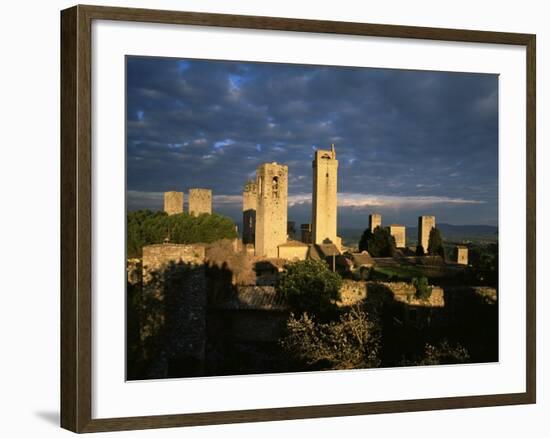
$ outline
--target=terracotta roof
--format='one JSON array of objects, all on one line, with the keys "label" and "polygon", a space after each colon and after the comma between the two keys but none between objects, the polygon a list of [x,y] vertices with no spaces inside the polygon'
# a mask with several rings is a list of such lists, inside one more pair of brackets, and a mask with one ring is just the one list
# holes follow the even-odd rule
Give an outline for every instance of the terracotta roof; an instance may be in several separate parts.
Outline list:
[{"label": "terracotta roof", "polygon": [[278,258],[267,258],[269,259],[264,259],[256,261],[255,264],[255,268],[258,269],[275,269],[282,270],[288,262],[287,260]]},{"label": "terracotta roof", "polygon": [[324,257],[328,257],[341,254],[336,245],[332,243],[323,243],[321,244],[315,245],[320,253],[320,255]]}]

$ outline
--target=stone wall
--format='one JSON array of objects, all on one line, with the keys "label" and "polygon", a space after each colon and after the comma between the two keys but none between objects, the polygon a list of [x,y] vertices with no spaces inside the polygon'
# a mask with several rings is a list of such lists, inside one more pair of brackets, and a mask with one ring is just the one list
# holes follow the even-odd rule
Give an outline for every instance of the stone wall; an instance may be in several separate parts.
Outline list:
[{"label": "stone wall", "polygon": [[212,214],[212,192],[210,189],[198,188],[193,188],[189,190],[189,214],[196,216],[203,214]]},{"label": "stone wall", "polygon": [[183,212],[184,196],[183,192],[170,191],[164,193],[164,210],[168,215],[184,213]]},{"label": "stone wall", "polygon": [[194,265],[203,265],[205,258],[205,247],[201,245],[174,244],[168,243],[166,244],[159,244],[147,245],[142,248],[143,257],[142,262],[143,276],[144,282],[148,282],[151,278],[152,274],[157,271],[163,271],[171,264],[178,264],[180,263]]},{"label": "stone wall", "polygon": [[344,280],[340,289],[341,299],[338,304],[342,306],[348,306],[356,304],[369,298],[373,300],[386,300],[390,298],[395,302],[407,304],[411,306],[430,307],[444,307],[445,303],[443,289],[436,286],[432,286],[432,294],[428,300],[421,300],[415,297],[416,291],[415,287],[411,284],[406,282],[384,282],[364,281]]},{"label": "stone wall", "polygon": [[163,244],[143,246],[143,298],[146,314],[142,321],[140,332],[143,343],[151,345],[158,352],[154,354],[155,360],[149,372],[151,377],[177,377],[183,375],[201,375],[203,371],[206,337],[206,307],[207,303],[205,269],[204,263],[205,247],[198,245]]},{"label": "stone wall", "polygon": [[285,244],[279,245],[278,250],[278,258],[292,261],[299,260],[305,260],[307,257],[309,249],[309,245],[298,242],[289,242]]}]

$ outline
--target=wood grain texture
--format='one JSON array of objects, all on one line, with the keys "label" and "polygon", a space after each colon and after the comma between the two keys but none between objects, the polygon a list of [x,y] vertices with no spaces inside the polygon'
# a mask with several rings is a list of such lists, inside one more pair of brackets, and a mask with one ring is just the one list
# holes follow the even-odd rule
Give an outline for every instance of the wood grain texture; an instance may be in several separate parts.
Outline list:
[{"label": "wood grain texture", "polygon": [[[535,148],[536,76],[536,40],[534,35],[496,32],[310,20],[282,18],[87,6],[76,6],[61,12],[61,426],[75,432],[89,432],[280,420],[387,413],[534,403],[536,399],[536,286],[535,282],[536,246],[536,159]],[[527,307],[526,392],[523,393],[330,405],[122,418],[92,419],[92,297],[91,280],[92,222],[91,217],[92,185],[91,112],[91,24],[94,19],[274,30],[465,42],[521,45],[527,48],[527,141],[527,278],[526,291]]]}]

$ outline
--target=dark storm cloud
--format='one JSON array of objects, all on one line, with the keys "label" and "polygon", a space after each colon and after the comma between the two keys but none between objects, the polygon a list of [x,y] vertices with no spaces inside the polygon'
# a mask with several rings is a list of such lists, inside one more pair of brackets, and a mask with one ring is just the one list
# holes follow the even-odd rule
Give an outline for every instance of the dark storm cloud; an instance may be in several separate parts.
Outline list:
[{"label": "dark storm cloud", "polygon": [[309,220],[311,188],[311,161],[314,149],[335,143],[339,165],[339,185],[340,221],[348,226],[361,225],[370,211],[379,210],[391,220],[411,224],[419,214],[437,214],[440,221],[455,223],[496,223],[498,186],[498,78],[493,75],[256,63],[185,60],[130,57],[127,61],[128,208],[161,207],[161,191],[186,190],[190,187],[210,187],[215,194],[214,207],[238,218],[241,188],[260,163],[275,161],[289,165],[290,215],[301,221]]}]

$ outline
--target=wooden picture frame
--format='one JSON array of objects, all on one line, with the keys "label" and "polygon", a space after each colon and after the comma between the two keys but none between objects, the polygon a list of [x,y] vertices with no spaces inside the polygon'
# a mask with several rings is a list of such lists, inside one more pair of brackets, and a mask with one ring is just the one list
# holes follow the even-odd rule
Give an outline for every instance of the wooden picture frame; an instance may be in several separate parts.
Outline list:
[{"label": "wooden picture frame", "polygon": [[[61,12],[61,426],[75,432],[89,432],[297,419],[371,414],[536,403],[536,317],[535,264],[536,171],[535,142],[536,80],[535,75],[536,35],[526,34],[431,28],[282,18],[87,6],[76,6]],[[527,161],[526,260],[526,391],[521,393],[373,402],[169,415],[92,419],[92,291],[91,287],[92,205],[91,109],[92,105],[91,76],[92,63],[91,40],[91,25],[93,20],[107,20],[306,32],[461,42],[472,42],[524,46],[526,50],[526,140]]]}]

